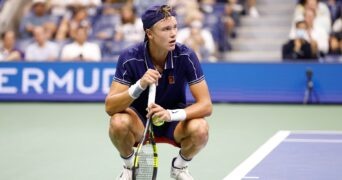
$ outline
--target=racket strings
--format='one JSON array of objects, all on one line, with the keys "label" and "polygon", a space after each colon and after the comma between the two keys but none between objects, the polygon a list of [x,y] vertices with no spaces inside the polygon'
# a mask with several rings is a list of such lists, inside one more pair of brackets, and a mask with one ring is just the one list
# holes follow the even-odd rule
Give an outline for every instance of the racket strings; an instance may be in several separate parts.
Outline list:
[{"label": "racket strings", "polygon": [[138,163],[138,167],[136,171],[136,180],[147,180],[152,179],[153,175],[153,171],[154,165],[153,167],[154,159],[154,155],[153,148],[152,144],[151,144],[148,143],[143,146],[142,147],[139,154],[138,153],[139,158]]}]

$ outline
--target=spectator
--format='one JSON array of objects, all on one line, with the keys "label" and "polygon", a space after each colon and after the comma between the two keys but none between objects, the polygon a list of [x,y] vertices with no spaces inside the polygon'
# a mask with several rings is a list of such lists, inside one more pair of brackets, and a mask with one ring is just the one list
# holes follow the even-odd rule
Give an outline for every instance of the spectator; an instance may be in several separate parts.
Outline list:
[{"label": "spectator", "polygon": [[336,56],[341,56],[342,40],[342,16],[340,16],[334,23],[332,29],[333,32],[331,34],[329,40],[329,50],[328,55],[333,58],[336,58]]},{"label": "spectator", "polygon": [[242,14],[243,8],[243,6],[239,4],[238,4],[237,0],[228,0],[228,3],[226,4],[225,5],[224,11],[223,22],[225,26],[225,31],[228,35],[230,37],[235,37],[236,35],[235,28],[240,22],[240,14]]},{"label": "spectator", "polygon": [[201,32],[202,24],[198,21],[194,21],[191,25],[189,37],[184,41],[184,44],[192,48],[195,52],[199,59],[200,60],[206,59],[210,59],[209,54],[210,56],[210,54],[209,50],[205,48],[205,42],[203,36],[202,37]]},{"label": "spectator", "polygon": [[340,2],[336,0],[327,0],[327,5],[329,9],[331,17],[331,22],[333,23],[342,15],[341,13],[341,9],[342,7],[341,2]]},{"label": "spectator", "polygon": [[48,40],[46,32],[44,28],[37,26],[39,27],[35,27],[33,31],[35,42],[29,45],[26,50],[25,52],[25,56],[27,61],[53,61],[57,60],[59,52],[59,49],[57,44]]},{"label": "spectator", "polygon": [[226,3],[234,9],[234,11],[237,11],[244,15],[247,15],[254,18],[258,18],[260,15],[259,11],[258,10],[256,4],[257,6],[257,0],[216,0],[216,2],[221,3]]},{"label": "spectator", "polygon": [[68,40],[69,38],[69,19],[66,14],[66,16],[62,17],[62,19],[61,20],[55,36],[55,40],[58,42],[64,42]]},{"label": "spectator", "polygon": [[0,62],[3,61],[15,61],[22,60],[23,58],[23,53],[16,48],[15,45],[16,41],[16,37],[14,31],[5,31],[1,36],[2,42],[3,40],[3,45],[1,49],[0,47]]},{"label": "spectator", "polygon": [[91,23],[88,17],[88,13],[85,7],[80,6],[73,8],[73,13],[71,19],[65,15],[62,19],[59,26],[56,36],[56,40],[61,42],[65,41],[70,38],[73,38],[76,34],[77,29],[82,26],[82,27],[86,27],[90,32],[91,28]]},{"label": "spectator", "polygon": [[340,33],[333,33],[330,35],[329,42],[329,50],[328,54],[324,57],[324,60],[327,62],[341,62],[342,60],[342,34]]},{"label": "spectator", "polygon": [[51,14],[52,15],[56,17],[70,16],[71,12],[70,10],[71,4],[71,0],[50,0],[49,3]]},{"label": "spectator", "polygon": [[284,60],[297,60],[302,59],[300,60],[318,59],[317,52],[317,48],[315,43],[311,42],[313,44],[310,44],[308,40],[309,40],[308,29],[307,25],[305,21],[300,21],[296,23],[296,25],[295,38],[290,40],[285,44],[283,45],[282,52],[282,56]]},{"label": "spectator", "polygon": [[117,8],[113,7],[111,3],[107,2],[105,3],[104,4],[102,10],[102,15],[98,18],[94,24],[93,31],[93,37],[94,37],[99,40],[112,40],[114,37],[116,27],[120,22],[120,16],[118,11]]},{"label": "spectator", "polygon": [[[316,15],[314,10],[310,9],[306,9],[304,13],[304,19],[308,27],[308,42],[309,40],[310,44],[315,43],[317,43],[318,50],[321,55],[325,55],[328,52],[329,48],[329,36],[327,32],[321,27],[315,23],[314,24]],[[295,29],[292,29],[290,34],[290,38],[294,39],[295,37]]]},{"label": "spectator", "polygon": [[87,12],[87,14],[91,16],[95,16],[96,14],[97,8],[101,6],[102,5],[102,1],[100,0],[71,0],[71,5],[74,7],[80,7],[80,6],[85,8]]},{"label": "spectator", "polygon": [[257,18],[260,16],[259,12],[256,7],[256,0],[247,0],[247,8],[246,8],[248,12],[248,15],[252,17]]},{"label": "spectator", "polygon": [[113,4],[120,4],[127,3],[131,3],[134,1],[132,0],[103,0],[103,1]]},{"label": "spectator", "polygon": [[133,44],[142,41],[144,38],[145,34],[143,30],[143,26],[142,22],[140,18],[136,16],[136,11],[132,5],[128,4],[124,6],[123,6],[120,12],[121,18],[121,22],[116,29],[115,40],[118,41],[123,41],[129,44]]},{"label": "spectator", "polygon": [[329,34],[331,30],[332,23],[331,22],[331,17],[330,12],[328,7],[325,3],[319,2],[318,1],[320,0],[302,0],[296,7],[294,15],[294,18],[295,20],[302,19],[306,10],[310,8],[313,12],[314,10],[315,16],[314,23],[317,28],[318,26],[324,30]]},{"label": "spectator", "polygon": [[235,24],[240,24],[240,15],[243,14],[243,6],[240,4],[239,4],[238,0],[228,0],[228,2],[225,6],[225,14],[230,16],[234,20]]},{"label": "spectator", "polygon": [[177,18],[176,16],[177,21],[177,25],[178,29],[182,28],[186,26],[184,20],[186,16],[189,12],[193,12],[195,10],[199,10],[199,5],[197,1],[198,0],[185,0],[187,1],[181,0],[171,0],[169,1],[171,8],[172,6],[175,10],[177,14]]},{"label": "spectator", "polygon": [[203,27],[203,15],[200,11],[196,10],[188,13],[185,21],[187,25],[187,27],[180,29],[177,36],[177,42],[182,43],[189,45],[190,49],[192,47],[199,57],[200,60],[206,60],[212,62],[216,62],[217,58],[215,57],[216,49],[214,41],[211,32]]},{"label": "spectator", "polygon": [[92,36],[99,40],[113,40],[113,39],[115,36],[115,30],[118,25],[120,21],[120,16],[115,14],[110,13],[107,11],[104,12],[96,21],[93,28],[93,34]]},{"label": "spectator", "polygon": [[340,56],[342,53],[342,47],[341,34],[333,34],[330,36],[329,43],[329,50],[328,55],[335,56]]},{"label": "spectator", "polygon": [[114,15],[119,15],[119,10],[125,2],[126,3],[132,3],[131,1],[133,0],[126,1],[128,0],[103,0],[103,6],[102,4],[103,9],[102,10],[102,14],[106,14],[109,15],[109,14]]},{"label": "spectator", "polygon": [[[226,12],[225,6],[222,4],[216,4],[216,0],[201,0],[200,3],[200,11],[203,13],[202,16],[203,27],[207,28],[207,30],[211,32],[210,33],[214,41],[215,45],[215,51],[217,50],[221,52],[226,51],[231,49],[231,45],[229,40],[231,35],[234,36],[234,31],[235,23],[233,19],[229,15],[225,14]],[[190,13],[190,12],[192,11],[186,11]],[[187,21],[189,20],[184,20]]]},{"label": "spectator", "polygon": [[142,14],[147,8],[153,5],[167,4],[169,3],[167,2],[171,0],[148,0],[149,1],[145,0],[127,0],[127,3],[133,2],[134,7],[137,7],[136,13],[138,14]]},{"label": "spectator", "polygon": [[88,18],[88,13],[86,8],[81,6],[80,6],[76,8],[75,9],[75,10],[72,18],[69,23],[69,37],[74,38],[76,34],[76,31],[78,31],[78,28],[81,27],[87,28],[88,33],[91,29],[91,23],[89,19]]},{"label": "spectator", "polygon": [[308,26],[310,42],[312,44],[311,40],[312,42],[313,40],[316,44],[317,42],[318,51],[319,49],[320,53],[324,55],[325,54],[328,52],[329,45],[328,44],[328,34],[321,26],[315,25],[315,23],[316,11],[315,11],[311,9],[307,9],[304,13],[304,19]]},{"label": "spectator", "polygon": [[61,57],[62,61],[74,61],[78,60],[83,61],[92,61],[99,62],[101,59],[101,54],[99,46],[97,44],[89,42],[87,40],[88,35],[87,28],[83,27],[78,27],[76,30],[76,34],[74,38],[74,42],[70,44],[65,45],[63,49],[62,50]]},{"label": "spectator", "polygon": [[30,38],[33,36],[33,32],[35,28],[35,27],[40,26],[44,28],[46,32],[47,36],[48,39],[52,38],[57,28],[57,19],[47,13],[46,3],[45,0],[33,0],[32,11],[33,12],[30,12],[26,15],[23,18],[20,25],[20,31],[19,29],[22,38]]},{"label": "spectator", "polygon": [[333,25],[332,29],[333,33],[342,33],[342,15],[337,19],[336,19]]}]

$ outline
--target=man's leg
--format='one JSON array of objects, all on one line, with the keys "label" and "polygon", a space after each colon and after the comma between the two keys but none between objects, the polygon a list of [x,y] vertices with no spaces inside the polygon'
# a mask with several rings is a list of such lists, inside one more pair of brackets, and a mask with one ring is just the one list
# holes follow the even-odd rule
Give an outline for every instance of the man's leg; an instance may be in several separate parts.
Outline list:
[{"label": "man's leg", "polygon": [[176,127],[175,132],[174,130],[174,135],[176,142],[180,143],[181,149],[178,156],[172,160],[172,164],[171,173],[171,177],[180,180],[192,180],[193,178],[189,173],[187,167],[192,158],[203,148],[204,148],[208,140],[208,135],[209,127],[207,123],[204,119],[200,118],[201,119],[196,119],[184,121],[180,122]]},{"label": "man's leg", "polygon": [[128,108],[124,112],[115,114],[112,116],[110,120],[109,135],[112,142],[120,154],[120,155],[123,160],[125,166],[121,174],[117,179],[131,179],[131,168],[133,164],[133,155],[134,151],[133,147],[136,142],[141,138],[143,134],[144,126],[137,114],[132,110]]},{"label": "man's leg", "polygon": [[131,154],[134,145],[142,136],[144,130],[144,126],[137,114],[134,111],[130,109],[126,109],[125,112],[115,114],[111,117],[110,122],[109,135],[112,142],[119,152],[121,156],[125,157]]},{"label": "man's leg", "polygon": [[176,127],[174,134],[174,135],[176,142],[180,143],[181,145],[181,149],[180,151],[182,156],[187,159],[191,159],[203,148],[204,148],[207,143],[208,139],[208,134],[209,128],[208,123],[204,120],[206,119],[199,118],[201,119],[196,119],[184,121],[180,122]]}]

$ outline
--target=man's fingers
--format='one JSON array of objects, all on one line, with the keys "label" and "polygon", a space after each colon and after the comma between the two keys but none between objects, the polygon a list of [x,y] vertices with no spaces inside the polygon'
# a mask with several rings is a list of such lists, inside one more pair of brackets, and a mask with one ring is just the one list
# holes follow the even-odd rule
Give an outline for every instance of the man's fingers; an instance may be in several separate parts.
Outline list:
[{"label": "man's fingers", "polygon": [[156,115],[160,116],[158,115],[164,111],[164,109],[162,107],[157,104],[153,103],[146,109],[148,111],[147,116],[146,114],[147,118],[148,118],[152,116]]},{"label": "man's fingers", "polygon": [[165,110],[161,110],[163,111],[160,111],[154,114],[153,116],[156,116],[160,119],[164,121],[169,121],[170,119],[168,115],[168,112]]},{"label": "man's fingers", "polygon": [[150,84],[157,83],[159,79],[160,77],[161,79],[161,76],[159,72],[155,70],[151,69],[149,69],[144,75],[142,78],[144,82],[144,86],[146,86]]}]

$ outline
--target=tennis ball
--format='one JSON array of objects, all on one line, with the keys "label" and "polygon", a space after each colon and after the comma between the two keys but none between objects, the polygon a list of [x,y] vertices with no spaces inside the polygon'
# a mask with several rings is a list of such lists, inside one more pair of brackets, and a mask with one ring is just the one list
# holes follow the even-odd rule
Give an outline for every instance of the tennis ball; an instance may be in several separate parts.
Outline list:
[{"label": "tennis ball", "polygon": [[156,126],[160,126],[164,124],[164,120],[161,119],[157,116],[153,116],[152,119],[152,123]]}]

